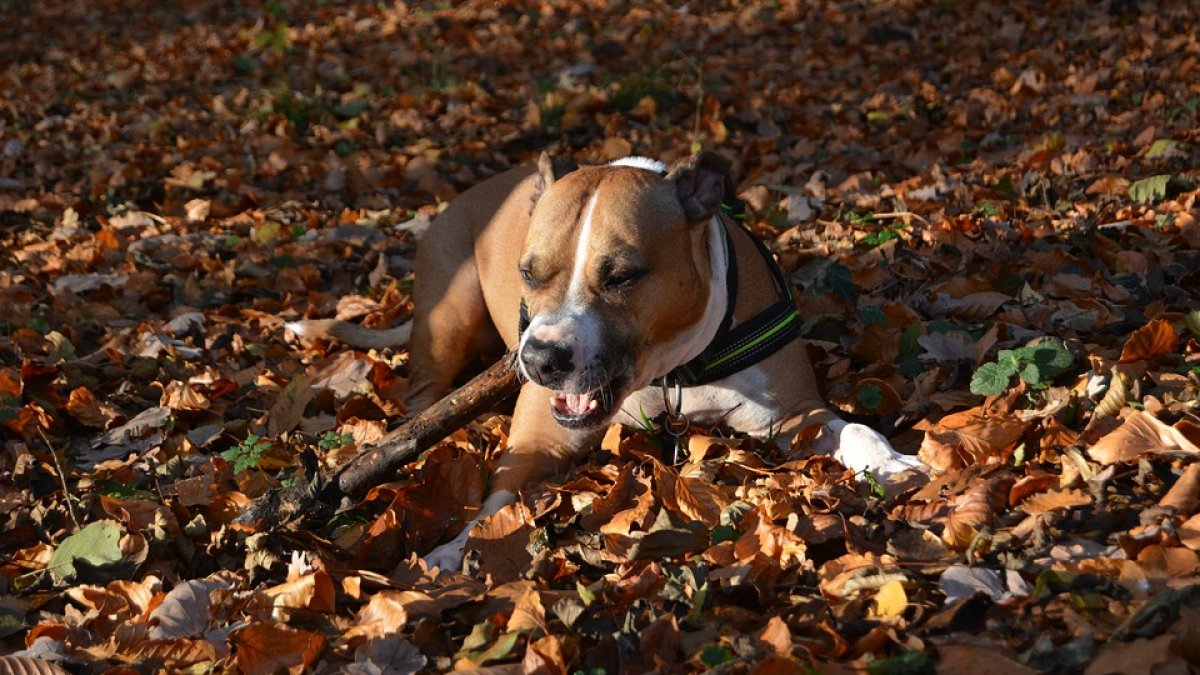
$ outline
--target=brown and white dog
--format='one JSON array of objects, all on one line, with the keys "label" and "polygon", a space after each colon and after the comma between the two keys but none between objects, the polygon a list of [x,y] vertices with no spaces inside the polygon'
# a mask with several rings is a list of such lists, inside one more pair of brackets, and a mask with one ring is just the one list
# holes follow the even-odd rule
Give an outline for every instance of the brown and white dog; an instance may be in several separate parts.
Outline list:
[{"label": "brown and white dog", "polygon": [[[462,194],[435,220],[421,242],[417,258],[413,323],[388,331],[372,331],[349,324],[325,321],[291,323],[287,326],[304,337],[334,337],[359,346],[395,345],[410,337],[409,411],[420,411],[448,393],[456,375],[492,348],[516,350],[524,380],[513,415],[509,440],[481,511],[461,534],[424,557],[430,567],[459,568],[468,535],[476,523],[510,503],[533,481],[559,472],[596,444],[610,422],[636,424],[643,414],[653,417],[663,412],[664,396],[654,382],[703,352],[722,328],[731,302],[733,326],[747,321],[781,298],[770,266],[748,233],[719,210],[731,187],[725,161],[713,153],[703,152],[671,166],[636,156],[601,166],[560,169],[543,153],[537,167],[520,168],[492,178]],[[714,382],[682,390],[682,413],[694,423],[720,423],[751,435],[773,435],[786,444],[798,430],[813,424],[824,425],[817,445],[852,470],[886,477],[922,465],[914,458],[898,454],[881,435],[866,426],[841,421],[822,400],[803,342],[793,339],[766,358]],[[736,285],[726,284],[735,269]]]}]

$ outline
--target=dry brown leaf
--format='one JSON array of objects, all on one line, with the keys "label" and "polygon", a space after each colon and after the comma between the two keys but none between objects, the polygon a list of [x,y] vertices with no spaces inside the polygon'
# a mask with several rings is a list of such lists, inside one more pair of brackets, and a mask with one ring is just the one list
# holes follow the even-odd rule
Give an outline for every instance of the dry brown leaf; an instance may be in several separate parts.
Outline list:
[{"label": "dry brown leaf", "polygon": [[1119,359],[1119,363],[1129,363],[1145,360],[1151,360],[1159,356],[1172,353],[1178,340],[1178,336],[1172,324],[1161,319],[1155,319],[1131,334],[1124,345]]},{"label": "dry brown leaf", "polygon": [[66,407],[67,411],[81,423],[94,428],[103,429],[120,416],[120,412],[107,403],[97,400],[90,390],[84,387],[78,387],[70,392],[69,398]]},{"label": "dry brown leaf", "polygon": [[938,663],[938,673],[948,675],[1033,675],[1040,672],[1021,663],[1005,652],[1000,645],[991,646],[960,644],[939,644],[937,648],[939,656]]},{"label": "dry brown leaf", "polygon": [[305,409],[313,395],[312,387],[308,378],[302,373],[297,373],[280,392],[279,397],[268,413],[267,422],[268,436],[276,437],[285,432],[293,430],[299,423],[303,416]]},{"label": "dry brown leaf", "polygon": [[35,658],[22,656],[0,656],[0,674],[5,675],[69,675],[70,671],[64,669],[53,662]]},{"label": "dry brown leaf", "polygon": [[1020,503],[1020,508],[1030,515],[1040,515],[1055,511],[1065,510],[1079,506],[1085,506],[1092,503],[1092,498],[1082,490],[1055,490],[1032,495]]},{"label": "dry brown leaf", "polygon": [[932,428],[927,431],[919,452],[920,459],[936,470],[945,471],[970,465],[1003,462],[1029,427],[1028,423],[1011,416],[998,414],[986,415],[980,407],[945,416]]},{"label": "dry brown leaf", "polygon": [[360,636],[365,637],[382,637],[398,633],[408,623],[408,613],[405,606],[407,598],[402,592],[386,590],[378,592],[371,596],[367,604],[359,611],[355,625],[345,632],[344,637],[347,639]]},{"label": "dry brown leaf", "polygon": [[1192,513],[1200,497],[1200,463],[1193,463],[1186,466],[1181,475],[1159,502],[1160,507],[1172,509],[1176,513],[1185,514]]},{"label": "dry brown leaf", "polygon": [[1179,525],[1177,535],[1182,545],[1194,551],[1200,551],[1200,514],[1196,514]]},{"label": "dry brown leaf", "polygon": [[1094,418],[1102,418],[1117,415],[1125,406],[1128,398],[1129,384],[1130,379],[1123,368],[1115,366],[1112,370],[1110,385],[1102,400],[1097,405],[1094,412]]},{"label": "dry brown leaf", "polygon": [[478,550],[480,555],[481,569],[500,582],[518,579],[528,567],[531,559],[528,547],[530,534],[533,530],[533,515],[523,503],[518,502],[506,506],[496,513],[484,519],[472,531],[467,542],[467,550]]},{"label": "dry brown leaf", "polygon": [[547,632],[546,625],[546,612],[541,602],[540,595],[536,589],[530,587],[516,600],[516,604],[508,621],[506,630],[510,632],[519,631],[536,631]]},{"label": "dry brown leaf", "polygon": [[1200,455],[1200,449],[1177,429],[1164,423],[1151,414],[1144,411],[1135,411],[1127,417],[1122,425],[1100,439],[1086,450],[1090,457],[1103,465],[1133,462],[1144,456],[1153,455],[1169,455],[1193,457]]},{"label": "dry brown leaf", "polygon": [[1085,671],[1085,675],[1149,675],[1154,672],[1155,667],[1172,659],[1171,647],[1176,638],[1174,635],[1161,635],[1155,638],[1138,639],[1128,642],[1115,642],[1101,646]]},{"label": "dry brown leaf", "polygon": [[280,624],[255,622],[230,634],[230,642],[234,645],[237,664],[246,675],[274,675],[282,671],[295,675],[305,672],[316,660],[324,646],[325,640],[321,634],[289,628]]},{"label": "dry brown leaf", "polygon": [[528,644],[522,666],[524,673],[534,673],[538,675],[565,675],[569,672],[568,665],[571,661],[571,647],[564,638],[557,635],[546,635],[536,640],[531,640]]},{"label": "dry brown leaf", "polygon": [[675,497],[680,512],[692,519],[698,521],[711,528],[719,524],[721,511],[732,501],[726,496],[719,486],[713,484],[707,480],[680,476],[675,486]]},{"label": "dry brown leaf", "polygon": [[1007,503],[1007,498],[1015,479],[1010,474],[1000,474],[972,488],[960,497],[953,511],[948,515],[943,538],[947,545],[956,550],[966,549],[973,542],[981,527],[991,525]]},{"label": "dry brown leaf", "polygon": [[331,577],[325,572],[319,570],[287,582],[261,591],[268,600],[268,606],[276,608],[305,609],[316,612],[329,613],[334,611],[335,590]]},{"label": "dry brown leaf", "polygon": [[176,585],[151,612],[149,618],[153,624],[148,635],[153,639],[173,639],[195,637],[203,634],[209,627],[212,595],[215,591],[230,589],[229,581],[217,578],[190,580]]},{"label": "dry brown leaf", "polygon": [[792,638],[791,633],[785,621],[777,616],[771,616],[766,625],[757,635],[758,639],[769,647],[777,654],[786,656],[792,654]]}]

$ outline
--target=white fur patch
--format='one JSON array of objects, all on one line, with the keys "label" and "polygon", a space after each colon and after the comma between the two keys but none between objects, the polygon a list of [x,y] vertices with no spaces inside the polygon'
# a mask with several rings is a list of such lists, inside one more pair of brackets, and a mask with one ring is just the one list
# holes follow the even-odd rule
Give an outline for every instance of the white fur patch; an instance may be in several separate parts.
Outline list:
[{"label": "white fur patch", "polygon": [[591,236],[593,215],[598,201],[599,190],[597,189],[592,195],[586,207],[584,216],[577,239],[575,256],[566,299],[568,304],[581,306],[586,280],[586,268],[588,248]]},{"label": "white fur patch", "polygon": [[[682,412],[691,422],[708,425],[723,424],[757,437],[765,438],[778,428],[786,413],[777,402],[766,394],[771,376],[759,364],[737,372],[715,383],[683,389]],[[663,411],[662,388],[651,386],[642,389],[627,398],[622,407],[619,421],[629,426],[640,426],[642,412],[652,419]],[[780,443],[788,439],[779,438]]]},{"label": "white fur patch", "polygon": [[668,167],[661,161],[641,156],[630,156],[610,162],[607,166],[625,166],[647,170],[662,174],[667,172]]}]

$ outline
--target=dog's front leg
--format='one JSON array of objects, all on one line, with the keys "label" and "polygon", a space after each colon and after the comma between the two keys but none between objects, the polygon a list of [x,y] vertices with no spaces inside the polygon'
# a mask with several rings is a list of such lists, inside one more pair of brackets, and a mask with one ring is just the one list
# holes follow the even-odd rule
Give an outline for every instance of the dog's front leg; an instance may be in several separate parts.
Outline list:
[{"label": "dog's front leg", "polygon": [[596,444],[603,430],[574,431],[563,428],[553,418],[551,411],[551,391],[532,383],[525,383],[522,388],[514,412],[508,443],[493,479],[492,489],[477,514],[454,539],[436,548],[423,558],[430,569],[437,567],[446,570],[461,570],[465,546],[472,531],[478,523],[516,501],[519,493],[536,481],[565,471],[578,457]]}]

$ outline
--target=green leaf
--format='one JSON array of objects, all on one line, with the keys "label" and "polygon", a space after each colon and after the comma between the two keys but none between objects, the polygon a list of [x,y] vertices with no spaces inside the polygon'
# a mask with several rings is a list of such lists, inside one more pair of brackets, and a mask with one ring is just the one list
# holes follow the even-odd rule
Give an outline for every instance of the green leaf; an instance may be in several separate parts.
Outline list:
[{"label": "green leaf", "polygon": [[589,606],[595,599],[594,593],[578,580],[576,584],[578,594],[585,607]]},{"label": "green leaf", "polygon": [[999,395],[1006,390],[1013,371],[1006,368],[1002,365],[997,363],[988,363],[979,367],[971,378],[970,390],[973,394],[985,396]]},{"label": "green leaf", "polygon": [[711,668],[733,660],[737,657],[729,648],[719,645],[710,645],[702,651],[700,657],[702,662]]},{"label": "green leaf", "polygon": [[335,115],[341,119],[349,119],[355,117],[367,109],[370,105],[369,101],[362,98],[358,98],[342,103],[334,108]]},{"label": "green leaf", "polygon": [[1064,344],[1055,340],[1040,343],[1032,348],[1032,356],[1030,360],[1038,366],[1045,381],[1049,381],[1070,369],[1074,361],[1074,357]]},{"label": "green leaf", "polygon": [[1041,374],[1036,363],[1027,363],[1019,372],[1021,379],[1031,386],[1038,387],[1042,386]]},{"label": "green leaf", "polygon": [[267,221],[251,232],[251,239],[256,243],[260,245],[267,245],[274,241],[281,233],[282,227],[280,223],[273,221]]},{"label": "green leaf", "polygon": [[909,651],[890,658],[877,660],[867,665],[867,672],[871,675],[933,675],[936,671],[933,661],[925,653],[914,651]]},{"label": "green leaf", "polygon": [[1138,202],[1147,203],[1159,201],[1165,197],[1170,176],[1165,174],[1160,174],[1136,181],[1129,186],[1129,194],[1132,199]]},{"label": "green leaf", "polygon": [[730,525],[719,525],[711,531],[711,543],[715,545],[725,541],[735,541],[741,536],[740,532]]},{"label": "green leaf", "polygon": [[1200,310],[1194,310],[1184,317],[1184,323],[1187,328],[1195,337],[1200,338]]},{"label": "green leaf", "polygon": [[1030,600],[1044,599],[1050,595],[1055,595],[1069,588],[1077,577],[1075,573],[1052,570],[1045,570],[1039,574],[1035,582],[1035,590]]},{"label": "green leaf", "polygon": [[26,627],[24,617],[23,603],[13,603],[17,605],[15,606],[8,604],[0,604],[0,639],[5,638],[24,631]]},{"label": "green leaf", "polygon": [[485,620],[474,625],[470,634],[464,640],[462,647],[462,651],[470,651],[479,649],[491,641],[495,631],[495,625],[490,621]]},{"label": "green leaf", "polygon": [[882,391],[877,385],[869,384],[858,389],[855,396],[857,400],[862,406],[868,410],[876,410],[883,404],[883,396]]},{"label": "green leaf", "polygon": [[881,499],[886,496],[886,491],[883,484],[874,473],[868,470],[863,473],[864,477],[868,485],[870,493],[871,494]]},{"label": "green leaf", "polygon": [[859,321],[865,325],[872,325],[887,326],[886,317],[880,306],[876,305],[869,305],[859,310],[858,315]]},{"label": "green leaf", "polygon": [[123,529],[112,521],[99,521],[89,525],[80,531],[66,538],[55,551],[50,561],[48,568],[55,577],[61,580],[67,580],[74,577],[77,573],[75,566],[77,560],[93,567],[100,567],[121,561],[123,556],[118,545]]},{"label": "green leaf", "polygon": [[1167,139],[1157,139],[1150,147],[1145,157],[1148,159],[1154,159],[1160,157],[1169,153],[1180,145],[1178,141]]},{"label": "green leaf", "polygon": [[1020,360],[1027,357],[1021,356],[1019,352],[1015,352],[1011,350],[1000,350],[997,355],[997,359],[996,363],[1002,367],[1009,376],[1016,373],[1019,368]]},{"label": "green leaf", "polygon": [[516,645],[522,633],[520,632],[502,633],[491,646],[484,650],[470,654],[468,658],[473,662],[480,665],[484,665],[488,662],[502,659],[507,657]]}]

